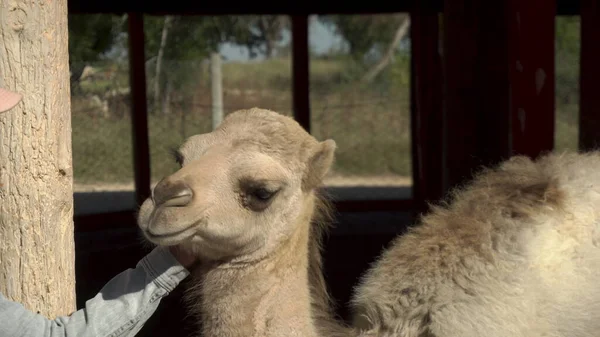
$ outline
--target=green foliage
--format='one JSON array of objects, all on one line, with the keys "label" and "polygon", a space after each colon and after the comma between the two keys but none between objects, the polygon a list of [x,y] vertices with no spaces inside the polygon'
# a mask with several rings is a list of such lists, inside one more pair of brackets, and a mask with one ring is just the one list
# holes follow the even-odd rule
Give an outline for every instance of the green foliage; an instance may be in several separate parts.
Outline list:
[{"label": "green foliage", "polygon": [[406,71],[411,68],[411,57],[409,52],[400,52],[396,54],[391,66],[389,73],[392,80],[392,85],[395,87],[399,87],[401,88],[410,86],[410,71]]},{"label": "green foliage", "polygon": [[560,151],[569,149],[574,150],[578,149],[579,97],[580,59],[580,17],[567,17],[563,16],[556,19],[555,71],[556,81],[556,107],[557,115],[556,119],[555,148]]},{"label": "green foliage", "polygon": [[229,42],[248,47],[250,57],[255,58],[259,52],[265,55],[266,58],[272,58],[277,48],[277,44],[283,39],[283,31],[290,28],[290,22],[286,16],[266,15],[249,15],[249,16],[227,17],[233,19],[223,25],[234,29],[228,34],[230,35]]},{"label": "green foliage", "polygon": [[[160,75],[160,85],[163,92],[170,91],[177,91],[185,96],[193,94],[194,89],[193,85],[203,76],[207,79],[207,73],[203,71],[202,62],[209,57],[210,53],[218,50],[219,45],[227,42],[247,47],[251,56],[255,56],[262,45],[267,56],[272,56],[275,50],[275,44],[280,41],[287,21],[281,16],[175,16],[170,23],[161,61],[162,66],[159,74],[155,74],[155,68],[151,68],[149,85],[153,85],[154,77]],[[148,59],[157,59],[167,17],[146,17],[145,22],[146,55]],[[154,112],[159,107],[153,107]],[[170,89],[166,89],[167,82]]]},{"label": "green foliage", "polygon": [[99,14],[93,14],[89,15],[69,15],[68,21],[69,43],[69,58],[71,63],[75,64],[87,62],[94,62],[98,60],[108,51],[112,48],[118,35],[121,31],[121,25],[120,18],[111,15]]},{"label": "green foliage", "polygon": [[320,17],[321,22],[333,28],[335,32],[341,35],[348,44],[349,50],[349,54],[356,59],[362,61],[373,48],[380,49],[380,53],[389,45],[393,38],[396,31],[406,16],[405,14],[397,14],[393,15],[385,14],[379,15],[333,15]]},{"label": "green foliage", "polygon": [[[358,81],[388,46],[404,17],[400,15],[366,15],[336,16],[320,17],[346,40],[351,49],[350,53],[333,52],[310,59],[312,132],[318,139],[333,138],[339,144],[334,171],[341,174],[376,175],[384,174],[411,175],[409,95],[411,52],[397,49],[391,63],[374,81],[366,85]],[[154,181],[176,169],[167,148],[179,145],[189,135],[210,131],[210,84],[206,57],[221,44],[227,42],[244,46],[254,55],[265,52],[281,41],[283,30],[289,27],[289,21],[279,16],[241,16],[195,17],[175,17],[169,32],[161,76],[161,89],[168,80],[178,101],[171,103],[171,115],[149,115],[152,175]],[[73,100],[73,152],[76,182],[131,182],[132,168],[130,121],[127,116],[119,120],[93,117],[83,100]],[[225,112],[255,106],[272,109],[290,115],[292,110],[291,79],[291,58],[272,51],[272,57],[263,62],[222,63]],[[577,149],[580,28],[579,17],[558,17],[556,23],[556,149]],[[107,51],[118,46],[118,34],[125,31],[120,17],[105,15],[72,17],[69,29],[71,41],[70,50],[72,62],[93,62],[101,69],[112,61],[105,58]],[[145,16],[146,56],[149,61],[157,56],[165,18]],[[81,84],[86,92],[101,92],[127,79],[126,69],[122,69],[115,82],[101,80]],[[154,63],[148,62],[148,94],[152,93]],[[289,50],[289,46],[283,46],[280,50]]]},{"label": "green foliage", "polygon": [[578,99],[579,74],[580,34],[580,21],[579,17],[559,17],[556,21],[556,44],[555,48],[556,52],[556,91],[560,94],[558,98],[561,105],[572,105],[577,103]]},{"label": "green foliage", "polygon": [[[164,58],[168,60],[190,61],[206,57],[211,51],[216,50],[220,42],[220,33],[214,26],[210,17],[182,16],[173,17],[168,34],[164,51]],[[144,20],[145,44],[145,53],[147,58],[156,57],[160,46],[163,28],[166,18],[162,17],[146,16]]]}]

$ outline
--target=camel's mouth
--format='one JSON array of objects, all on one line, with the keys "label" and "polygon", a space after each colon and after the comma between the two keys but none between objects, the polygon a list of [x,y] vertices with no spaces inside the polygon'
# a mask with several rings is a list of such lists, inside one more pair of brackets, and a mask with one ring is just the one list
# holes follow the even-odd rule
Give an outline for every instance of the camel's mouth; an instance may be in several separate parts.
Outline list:
[{"label": "camel's mouth", "polygon": [[161,213],[165,210],[161,207],[152,209],[149,216],[142,217],[140,224],[140,228],[141,228],[145,237],[154,244],[166,246],[176,245],[189,240],[197,233],[198,228],[204,222],[199,220],[188,224],[182,223],[175,225],[178,221],[174,219],[165,219]]},{"label": "camel's mouth", "polygon": [[193,224],[185,229],[166,233],[155,233],[149,228],[143,231],[145,236],[152,242],[159,245],[176,245],[189,240],[195,235],[198,224]]}]

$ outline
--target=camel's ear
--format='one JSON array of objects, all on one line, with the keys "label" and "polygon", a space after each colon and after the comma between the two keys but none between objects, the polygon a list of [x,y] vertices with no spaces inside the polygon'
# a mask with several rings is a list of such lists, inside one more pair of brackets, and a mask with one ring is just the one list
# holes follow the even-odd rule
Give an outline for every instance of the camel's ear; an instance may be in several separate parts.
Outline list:
[{"label": "camel's ear", "polygon": [[328,172],[333,163],[336,146],[336,144],[334,140],[329,139],[319,143],[312,152],[312,153],[308,161],[307,168],[304,176],[303,183],[305,190],[311,189],[317,186]]}]

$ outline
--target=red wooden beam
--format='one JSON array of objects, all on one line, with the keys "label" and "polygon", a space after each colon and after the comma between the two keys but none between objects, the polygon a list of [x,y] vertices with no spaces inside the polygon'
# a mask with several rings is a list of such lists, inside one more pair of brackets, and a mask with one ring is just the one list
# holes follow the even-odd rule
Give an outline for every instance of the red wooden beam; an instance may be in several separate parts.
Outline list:
[{"label": "red wooden beam", "polygon": [[579,148],[582,150],[589,150],[597,148],[600,143],[600,31],[600,5],[597,0],[582,0],[581,29],[580,96],[580,121]]},{"label": "red wooden beam", "polygon": [[443,195],[442,175],[443,125],[442,59],[440,53],[439,14],[423,6],[424,1],[420,1],[411,14],[411,64],[411,120],[413,179],[413,194],[417,212],[425,211],[427,203],[439,200]]},{"label": "red wooden beam", "polygon": [[552,150],[554,146],[555,102],[555,83],[554,79],[555,59],[555,17],[556,7],[555,3],[544,0],[510,0],[508,8],[509,44],[510,85],[512,141],[512,154],[521,154],[536,157],[543,152]]},{"label": "red wooden beam", "polygon": [[444,188],[451,188],[463,182],[483,165],[493,165],[513,154],[523,154],[534,156],[553,147],[554,99],[554,33],[555,3],[542,0],[528,1],[514,0],[495,2],[480,0],[457,1],[447,0],[445,4],[445,36],[446,102],[444,132],[445,151],[444,156],[445,179]]},{"label": "red wooden beam", "polygon": [[304,15],[291,17],[292,25],[292,52],[293,108],[293,113],[295,118],[301,126],[310,133],[310,106],[309,85],[310,81],[309,62],[309,50],[308,17]]},{"label": "red wooden beam", "polygon": [[444,145],[443,169],[444,173],[444,189],[448,190],[470,178],[473,172],[483,165],[488,165],[508,154],[508,66],[506,60],[507,31],[502,2],[492,2],[480,0],[470,0],[462,1],[446,0],[444,10],[444,61],[445,76]]}]

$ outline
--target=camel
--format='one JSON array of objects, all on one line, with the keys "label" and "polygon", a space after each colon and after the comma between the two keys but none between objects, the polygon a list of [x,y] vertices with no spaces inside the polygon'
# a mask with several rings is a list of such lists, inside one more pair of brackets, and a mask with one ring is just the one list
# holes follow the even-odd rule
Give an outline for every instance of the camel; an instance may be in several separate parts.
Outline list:
[{"label": "camel", "polygon": [[182,168],[159,181],[138,211],[138,223],[145,238],[152,243],[165,246],[178,244],[196,254],[203,263],[192,274],[193,285],[185,292],[191,311],[201,322],[201,337],[252,337],[299,336],[306,337],[335,336],[346,337],[353,333],[351,329],[336,322],[321,269],[320,241],[329,224],[330,208],[326,200],[318,194],[317,188],[332,164],[336,143],[332,140],[318,142],[292,119],[267,110],[251,109],[230,113],[213,132],[189,137],[174,155]]},{"label": "camel", "polygon": [[468,183],[454,190],[446,201],[432,207],[431,212],[420,219],[420,223],[395,240],[363,276],[357,287],[352,301],[355,317],[353,324],[375,336],[504,337],[583,337],[600,336],[600,169],[600,152],[583,153],[546,153],[535,161],[523,156],[515,156],[492,168],[483,169]]},{"label": "camel", "polygon": [[600,274],[600,185],[600,153],[548,155],[535,161],[522,157],[515,157],[480,173],[468,184],[453,191],[448,199],[420,218],[418,224],[392,242],[360,280],[352,300],[355,317],[352,327],[343,324],[334,314],[321,269],[321,237],[329,227],[330,207],[318,188],[333,163],[336,145],[334,140],[317,141],[292,119],[272,111],[255,108],[233,112],[212,132],[190,137],[175,154],[182,168],[161,180],[139,209],[138,224],[145,238],[153,244],[166,246],[180,244],[200,258],[203,264],[192,273],[193,285],[185,292],[190,310],[201,322],[200,335],[204,337],[306,336],[311,337],[396,336],[401,337],[540,336],[600,336]]}]

